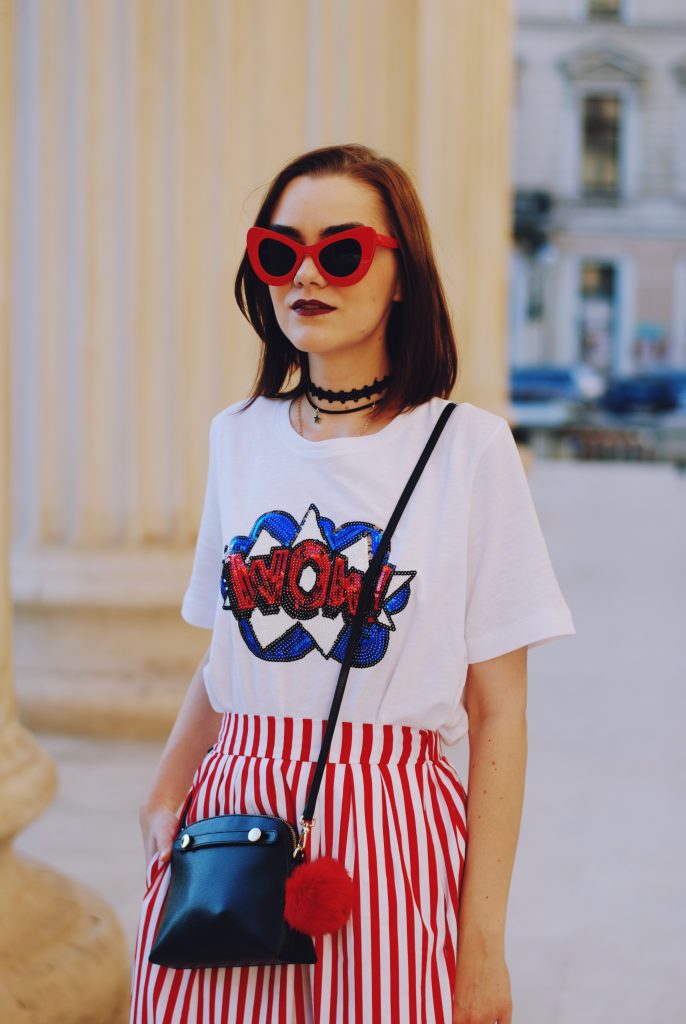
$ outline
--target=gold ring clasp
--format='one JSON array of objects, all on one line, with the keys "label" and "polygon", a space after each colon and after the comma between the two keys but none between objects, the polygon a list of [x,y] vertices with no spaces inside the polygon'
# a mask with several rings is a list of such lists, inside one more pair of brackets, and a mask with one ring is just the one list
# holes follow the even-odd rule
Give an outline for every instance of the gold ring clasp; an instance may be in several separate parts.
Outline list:
[{"label": "gold ring clasp", "polygon": [[314,826],[316,819],[314,818],[309,821],[306,820],[301,816],[299,820],[300,824],[303,826],[303,830],[300,835],[293,854],[293,858],[303,855],[305,850],[305,845],[308,838],[310,829]]}]

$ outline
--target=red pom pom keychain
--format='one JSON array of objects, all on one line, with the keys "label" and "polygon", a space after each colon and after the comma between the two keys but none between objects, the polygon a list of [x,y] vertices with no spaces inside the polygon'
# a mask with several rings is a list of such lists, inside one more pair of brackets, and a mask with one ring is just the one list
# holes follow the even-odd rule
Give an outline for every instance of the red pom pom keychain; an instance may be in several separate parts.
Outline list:
[{"label": "red pom pom keychain", "polygon": [[315,821],[308,822],[301,818],[303,829],[293,855],[300,863],[286,880],[284,917],[287,923],[296,930],[312,936],[318,936],[335,931],[344,926],[352,911],[354,888],[353,881],[342,863],[329,856],[323,856],[309,862],[302,863],[309,831]]}]

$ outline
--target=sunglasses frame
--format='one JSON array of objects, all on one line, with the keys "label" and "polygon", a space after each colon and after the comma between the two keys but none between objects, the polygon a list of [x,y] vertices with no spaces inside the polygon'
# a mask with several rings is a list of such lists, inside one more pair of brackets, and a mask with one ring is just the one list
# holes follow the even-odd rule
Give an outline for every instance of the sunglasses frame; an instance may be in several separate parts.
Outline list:
[{"label": "sunglasses frame", "polygon": [[[311,245],[304,245],[285,235],[268,228],[253,226],[247,231],[247,252],[251,267],[259,279],[270,285],[282,285],[292,281],[306,256],[311,256],[320,273],[328,283],[343,286],[355,284],[365,276],[371,266],[377,246],[392,249],[400,248],[399,242],[392,237],[380,234],[373,227],[363,226],[355,227],[326,237]],[[333,276],[321,265],[320,252],[331,244],[347,238],[352,238],[359,242],[362,250],[359,264],[353,273],[342,277]],[[272,275],[265,270],[259,261],[259,246],[264,239],[272,239],[283,243],[295,253],[296,258],[293,269],[284,275]]]}]

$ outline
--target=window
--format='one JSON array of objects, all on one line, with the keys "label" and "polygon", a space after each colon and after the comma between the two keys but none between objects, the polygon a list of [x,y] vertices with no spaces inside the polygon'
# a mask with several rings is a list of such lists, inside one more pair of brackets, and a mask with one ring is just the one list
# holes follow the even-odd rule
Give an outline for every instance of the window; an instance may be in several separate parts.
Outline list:
[{"label": "window", "polygon": [[621,20],[622,14],[622,5],[621,0],[589,0],[588,9],[588,16],[591,19],[606,20]]},{"label": "window", "polygon": [[618,201],[635,193],[637,186],[638,164],[641,123],[639,92],[642,83],[648,79],[650,71],[649,65],[610,40],[597,41],[583,45],[558,61],[558,67],[566,79],[571,101],[565,114],[570,120],[561,126],[559,145],[565,158],[560,160],[561,175],[560,190],[563,194],[572,195],[590,205],[618,205]]},{"label": "window", "polygon": [[582,116],[583,120],[582,131],[583,146],[582,163],[582,191],[585,197],[612,198],[620,193],[620,141],[621,101],[619,96],[611,94],[600,95],[588,94],[583,99]]},{"label": "window", "polygon": [[602,372],[611,370],[613,339],[616,327],[617,305],[617,267],[611,262],[591,260],[583,260],[580,269],[580,301],[579,342],[581,361]]}]

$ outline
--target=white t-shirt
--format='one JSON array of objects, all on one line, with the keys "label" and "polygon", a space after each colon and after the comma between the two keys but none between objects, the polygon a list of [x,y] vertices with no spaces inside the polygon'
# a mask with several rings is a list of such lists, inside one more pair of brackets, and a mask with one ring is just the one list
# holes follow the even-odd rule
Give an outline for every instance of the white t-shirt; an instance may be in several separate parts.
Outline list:
[{"label": "white t-shirt", "polygon": [[[204,677],[211,704],[217,711],[327,719],[363,573],[421,451],[446,402],[438,397],[397,416],[376,434],[314,441],[302,438],[290,423],[288,400],[259,398],[245,412],[238,401],[212,417],[209,435],[209,471],[193,566],[181,613],[187,623],[214,630]],[[453,744],[469,730],[462,699],[468,664],[577,632],[553,570],[516,443],[506,418],[463,401],[452,413],[398,524],[377,586],[374,612],[364,628],[359,660],[350,670],[338,720],[404,724],[440,730],[444,743]]]}]

